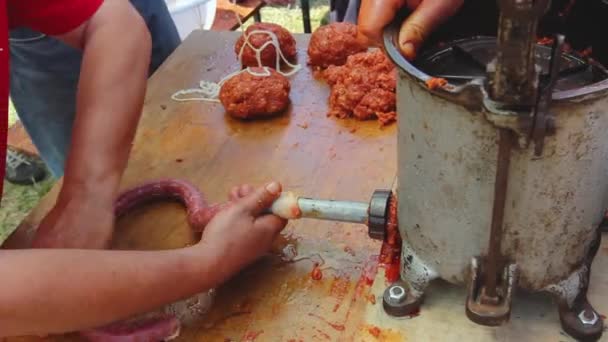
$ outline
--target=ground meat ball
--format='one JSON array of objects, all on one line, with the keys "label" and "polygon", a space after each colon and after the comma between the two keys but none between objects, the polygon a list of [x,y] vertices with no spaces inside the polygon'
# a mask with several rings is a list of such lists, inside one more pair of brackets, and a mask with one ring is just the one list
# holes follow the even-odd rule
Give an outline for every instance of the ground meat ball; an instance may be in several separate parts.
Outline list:
[{"label": "ground meat ball", "polygon": [[256,74],[264,74],[269,70],[270,76],[260,76],[254,75],[248,71],[244,71],[226,81],[220,89],[219,98],[227,113],[234,117],[244,119],[273,116],[284,112],[287,108],[290,102],[289,98],[290,88],[290,84],[288,79],[274,70],[269,68],[251,68],[251,71]]},{"label": "ground meat ball", "polygon": [[312,35],[310,41],[308,49],[309,64],[316,67],[326,68],[332,65],[340,66],[346,62],[347,57],[356,53],[366,51],[367,47],[357,41],[357,28],[355,24],[339,22],[319,27]]},{"label": "ground meat ball", "polygon": [[[245,36],[250,34],[250,32],[260,30],[273,32],[277,37],[281,51],[286,59],[291,62],[295,61],[296,57],[296,43],[294,38],[286,29],[279,25],[271,23],[256,23],[248,27],[244,34],[237,40],[235,47],[235,52],[238,56],[245,42]],[[276,68],[277,53],[274,45],[269,45],[261,51],[260,58],[262,65],[272,68]],[[243,67],[259,67],[255,51],[248,45],[243,48],[242,61]],[[264,33],[256,33],[249,36],[248,42],[256,48],[260,48],[267,42],[271,41],[271,35]],[[282,61],[280,57],[278,61]]]},{"label": "ground meat ball", "polygon": [[378,119],[382,125],[388,124],[396,120],[396,68],[381,50],[369,52],[358,53],[347,58],[347,62],[342,66],[331,66],[323,72],[323,76],[331,87],[331,91],[329,101],[330,107],[328,115],[343,118],[353,117],[360,120]]}]

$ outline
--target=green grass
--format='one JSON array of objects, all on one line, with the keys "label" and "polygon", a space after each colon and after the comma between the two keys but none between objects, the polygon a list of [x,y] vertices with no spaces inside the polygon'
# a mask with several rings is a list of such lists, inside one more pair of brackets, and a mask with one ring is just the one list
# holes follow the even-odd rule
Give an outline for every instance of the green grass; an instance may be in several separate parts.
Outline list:
[{"label": "green grass", "polygon": [[[4,180],[4,190],[0,207],[0,245],[8,236],[26,216],[28,212],[32,210],[39,201],[51,188],[55,181],[52,177],[47,177],[43,182],[29,186],[14,185]],[[18,119],[17,115],[12,103],[9,103],[9,125],[13,125]]]},{"label": "green grass", "polygon": [[[0,245],[7,237],[18,225],[36,205],[39,201],[51,188],[55,181],[50,177],[40,183],[32,186],[24,186],[14,185],[8,182],[4,181],[4,192],[0,208]],[[297,7],[285,8],[287,7],[274,7],[266,6],[261,11],[262,21],[280,24],[293,33],[304,33],[301,8]],[[329,4],[328,0],[310,0],[310,10],[311,26],[313,31],[318,27],[329,9]],[[9,124],[12,125],[18,120],[17,115],[11,102],[9,109]],[[251,19],[245,23],[245,26],[251,25],[254,21]]]},{"label": "green grass", "polygon": [[11,101],[9,101],[9,126],[12,126],[18,119],[17,114]]},{"label": "green grass", "polygon": [[[304,31],[302,17],[302,11],[299,6],[295,7],[293,5],[289,8],[283,7],[275,7],[267,6],[261,9],[261,17],[263,22],[267,22],[279,24],[294,33],[303,33]],[[313,31],[320,25],[323,18],[329,10],[329,0],[310,0],[310,16],[311,26]],[[245,23],[246,27],[254,22],[253,21],[252,19]],[[295,2],[299,5],[299,0]]]},{"label": "green grass", "polygon": [[39,201],[52,187],[56,181],[50,177],[42,182],[31,186],[26,186],[14,185],[4,180],[4,194],[2,200],[2,206],[0,209],[0,244],[10,235],[18,225],[36,205]]}]

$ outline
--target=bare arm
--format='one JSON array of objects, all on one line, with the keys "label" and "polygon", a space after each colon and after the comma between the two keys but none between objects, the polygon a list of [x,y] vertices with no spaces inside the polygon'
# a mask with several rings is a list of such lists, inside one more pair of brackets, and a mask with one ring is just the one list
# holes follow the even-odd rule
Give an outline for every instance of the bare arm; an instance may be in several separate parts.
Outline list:
[{"label": "bare arm", "polygon": [[200,242],[192,247],[182,249],[161,251],[117,251],[70,249],[44,249],[0,250],[0,337],[72,332],[100,326],[125,318],[152,310],[219,285],[241,269],[269,251],[273,241],[287,223],[279,217],[262,214],[265,208],[269,208],[281,192],[281,184],[274,183],[256,190],[248,186],[243,187],[233,205],[217,214],[206,227]]},{"label": "bare arm", "polygon": [[2,284],[0,295],[0,337],[8,336],[62,333],[104,325],[129,316],[150,311],[170,302],[176,301],[217,285],[222,280],[213,272],[215,268],[213,257],[194,247],[175,251],[135,251],[67,250],[52,250],[48,249],[0,251],[0,277]]},{"label": "bare arm", "polygon": [[59,38],[72,45],[81,46],[84,50],[77,99],[77,114],[74,125],[72,142],[66,167],[64,186],[64,193],[71,192],[75,186],[79,192],[91,190],[96,196],[114,196],[127,161],[135,131],[139,120],[144,98],[151,53],[151,38],[144,21],[127,0],[106,0],[95,15],[85,24],[76,30]]},{"label": "bare arm", "polygon": [[151,53],[151,38],[143,19],[128,0],[106,0],[92,18],[76,29],[58,38],[75,47],[84,49],[77,97],[76,116],[72,131],[72,139],[67,160],[63,185],[55,206],[40,224],[33,247],[83,248],[106,248],[111,239],[114,220],[113,213],[113,203],[130,153],[132,142],[141,113],[145,92]]}]

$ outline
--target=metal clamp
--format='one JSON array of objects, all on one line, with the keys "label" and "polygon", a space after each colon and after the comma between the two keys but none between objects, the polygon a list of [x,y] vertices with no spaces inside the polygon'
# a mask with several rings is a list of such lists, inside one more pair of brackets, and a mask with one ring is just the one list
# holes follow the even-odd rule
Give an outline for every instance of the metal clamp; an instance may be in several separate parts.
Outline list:
[{"label": "metal clamp", "polygon": [[389,190],[376,190],[373,194],[369,206],[368,229],[368,234],[371,239],[384,240],[386,233],[386,227],[388,215],[389,202],[393,193]]},{"label": "metal clamp", "polygon": [[565,40],[564,35],[557,35],[554,40],[549,69],[549,79],[548,83],[541,91],[534,111],[533,120],[533,126],[531,132],[531,137],[530,141],[534,141],[534,152],[536,156],[541,156],[544,146],[544,140],[547,135],[553,133],[554,127],[554,119],[548,110],[552,97],[555,86],[559,77],[561,62],[561,56]]}]

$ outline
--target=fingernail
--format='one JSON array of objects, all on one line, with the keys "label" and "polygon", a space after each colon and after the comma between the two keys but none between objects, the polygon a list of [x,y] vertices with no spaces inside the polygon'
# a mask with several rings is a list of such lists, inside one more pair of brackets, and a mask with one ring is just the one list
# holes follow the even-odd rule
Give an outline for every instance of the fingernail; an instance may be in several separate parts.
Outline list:
[{"label": "fingernail", "polygon": [[401,45],[401,49],[403,54],[405,58],[411,61],[415,58],[416,53],[414,44],[410,42],[403,42]]},{"label": "fingernail", "polygon": [[281,189],[280,185],[276,182],[271,182],[266,186],[266,190],[270,193],[274,195],[276,195],[280,193]]}]

